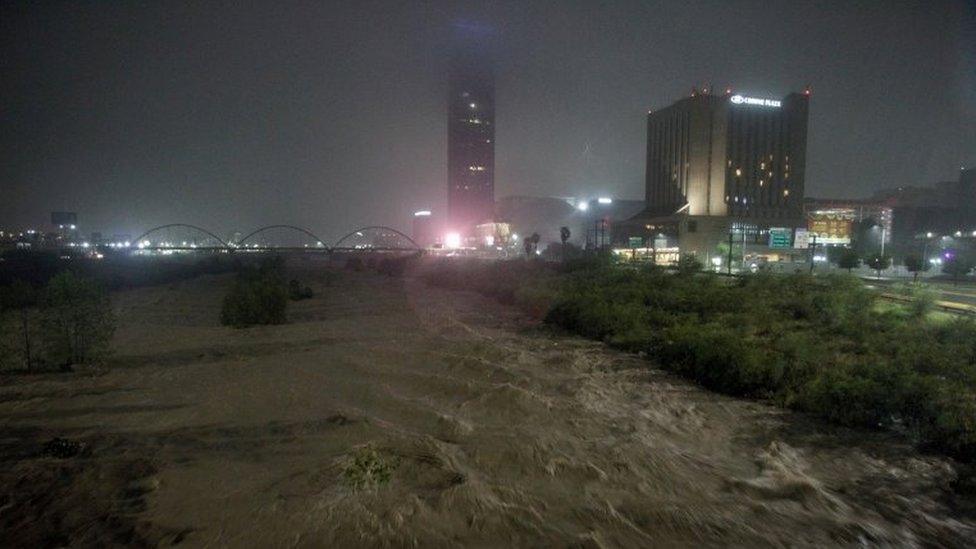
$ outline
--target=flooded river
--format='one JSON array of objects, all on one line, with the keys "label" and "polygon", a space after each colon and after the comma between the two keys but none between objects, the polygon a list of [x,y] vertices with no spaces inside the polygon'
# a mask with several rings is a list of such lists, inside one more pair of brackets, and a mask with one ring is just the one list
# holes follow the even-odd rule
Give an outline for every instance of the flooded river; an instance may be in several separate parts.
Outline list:
[{"label": "flooded river", "polygon": [[[242,547],[437,546],[966,546],[976,541],[976,520],[949,487],[956,474],[951,461],[919,453],[894,436],[838,428],[762,404],[715,395],[654,368],[652,363],[591,342],[554,333],[510,309],[475,295],[429,288],[418,281],[348,274],[329,285],[312,272],[305,274],[317,297],[291,305],[290,324],[242,331],[220,327],[215,320],[226,277],[206,277],[176,285],[123,292],[114,297],[121,320],[112,367],[108,371],[6,380],[0,390],[0,412],[8,451],[6,489],[13,483],[11,472],[46,482],[48,469],[66,466],[53,458],[34,458],[29,449],[55,435],[85,442],[87,450],[70,479],[47,487],[61,498],[35,513],[61,513],[58,527],[68,540],[107,541],[127,534],[136,543]],[[389,482],[366,488],[348,482],[349,458],[366,445],[389,467]],[[68,506],[92,494],[110,501],[95,508],[102,522]],[[3,535],[17,543],[42,535],[29,529]],[[105,476],[91,472],[129,470],[140,463],[136,473]],[[28,517],[7,514],[5,526]]]}]

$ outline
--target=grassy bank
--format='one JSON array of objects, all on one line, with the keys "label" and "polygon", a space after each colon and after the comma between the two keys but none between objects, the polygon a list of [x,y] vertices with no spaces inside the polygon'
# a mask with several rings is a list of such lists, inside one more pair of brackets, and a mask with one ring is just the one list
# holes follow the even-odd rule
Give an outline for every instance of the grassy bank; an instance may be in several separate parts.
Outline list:
[{"label": "grassy bank", "polygon": [[875,296],[853,277],[836,275],[824,277],[755,275],[733,280],[701,274],[671,274],[655,269],[626,269],[596,260],[581,260],[561,267],[519,260],[505,262],[433,261],[424,266],[423,275],[430,284],[473,290],[521,307],[554,325],[628,351],[643,352],[662,367],[722,393],[768,399],[785,407],[808,412],[844,425],[890,428],[906,432],[921,444],[967,462],[976,462],[976,322],[963,319],[935,323],[907,308],[875,307]]}]

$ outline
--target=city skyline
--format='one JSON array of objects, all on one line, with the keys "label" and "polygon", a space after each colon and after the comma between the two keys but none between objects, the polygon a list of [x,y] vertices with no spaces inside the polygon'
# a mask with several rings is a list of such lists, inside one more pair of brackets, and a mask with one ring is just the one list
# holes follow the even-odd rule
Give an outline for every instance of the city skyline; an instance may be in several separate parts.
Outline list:
[{"label": "city skyline", "polygon": [[[809,84],[813,94],[806,190],[809,196],[865,196],[880,188],[955,179],[959,166],[976,164],[976,98],[973,8],[957,1],[922,7],[853,5],[822,13],[813,7],[766,8],[749,1],[720,6],[617,5],[612,9],[540,4],[518,7],[430,4],[410,10],[380,3],[329,9],[303,4],[286,11],[255,7],[226,10],[203,6],[3,5],[3,93],[9,108],[3,119],[0,220],[8,227],[38,224],[53,210],[77,211],[84,229],[129,232],[169,221],[206,222],[219,232],[280,221],[306,225],[327,234],[374,222],[407,228],[416,209],[445,210],[447,180],[445,106],[449,36],[457,19],[478,21],[495,29],[498,139],[495,195],[643,196],[645,111],[668,105],[697,85],[728,86],[754,97],[776,97]],[[869,37],[850,32],[866,25],[876,31]]]}]

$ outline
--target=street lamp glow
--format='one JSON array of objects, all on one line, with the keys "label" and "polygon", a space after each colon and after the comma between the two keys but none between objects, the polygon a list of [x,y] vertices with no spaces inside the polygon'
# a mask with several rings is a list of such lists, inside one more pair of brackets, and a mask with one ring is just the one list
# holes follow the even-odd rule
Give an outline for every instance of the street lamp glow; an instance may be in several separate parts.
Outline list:
[{"label": "street lamp glow", "polygon": [[444,243],[445,247],[455,249],[460,247],[461,243],[461,239],[460,234],[455,232],[445,234]]},{"label": "street lamp glow", "polygon": [[579,211],[587,211],[588,207],[588,202],[584,201],[578,203],[577,207]]},{"label": "street lamp glow", "polygon": [[598,203],[603,204],[610,204],[612,203],[612,199],[608,197],[602,197],[598,198]]}]

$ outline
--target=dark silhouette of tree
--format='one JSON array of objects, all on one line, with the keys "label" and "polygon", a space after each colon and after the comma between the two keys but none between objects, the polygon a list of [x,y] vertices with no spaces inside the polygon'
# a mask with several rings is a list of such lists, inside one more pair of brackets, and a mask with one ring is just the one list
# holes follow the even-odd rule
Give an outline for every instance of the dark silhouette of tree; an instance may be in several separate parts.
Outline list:
[{"label": "dark silhouette of tree", "polygon": [[524,242],[525,250],[528,257],[532,256],[536,250],[539,242],[541,238],[538,233],[534,233],[526,238]]},{"label": "dark silhouette of tree", "polygon": [[65,271],[52,278],[41,297],[41,321],[46,357],[51,363],[67,368],[74,364],[90,363],[108,352],[110,340],[115,329],[114,318],[108,296],[102,287],[92,280],[74,275],[71,271]]},{"label": "dark silhouette of tree", "polygon": [[702,263],[695,255],[686,253],[681,255],[678,261],[677,266],[678,272],[682,274],[692,274],[701,271],[703,267]]},{"label": "dark silhouette of tree", "polygon": [[565,261],[566,257],[566,246],[567,242],[571,236],[571,232],[569,228],[565,226],[560,228],[560,236],[562,247],[562,260]]},{"label": "dark silhouette of tree", "polygon": [[36,303],[36,294],[31,284],[19,279],[13,282],[3,293],[0,297],[0,310],[11,310],[19,312],[21,328],[21,335],[23,342],[23,349],[24,365],[28,371],[32,369],[34,352],[32,348],[31,329],[31,309]]},{"label": "dark silhouette of tree", "polygon": [[904,264],[907,270],[913,274],[913,283],[916,283],[920,272],[926,272],[929,268],[929,264],[921,257],[914,255],[907,255],[904,260]]},{"label": "dark silhouette of tree", "polygon": [[855,268],[859,266],[861,261],[858,253],[853,249],[847,248],[838,256],[838,265],[840,268],[847,269],[849,273]]},{"label": "dark silhouette of tree", "polygon": [[961,258],[957,255],[952,255],[952,256],[945,258],[942,265],[942,272],[952,276],[954,284],[958,283],[958,279],[968,274],[973,268],[973,263],[967,259]]},{"label": "dark silhouette of tree", "polygon": [[879,254],[875,254],[868,258],[867,262],[868,266],[876,271],[878,279],[881,277],[881,272],[891,266],[891,258],[888,256],[883,256]]}]

